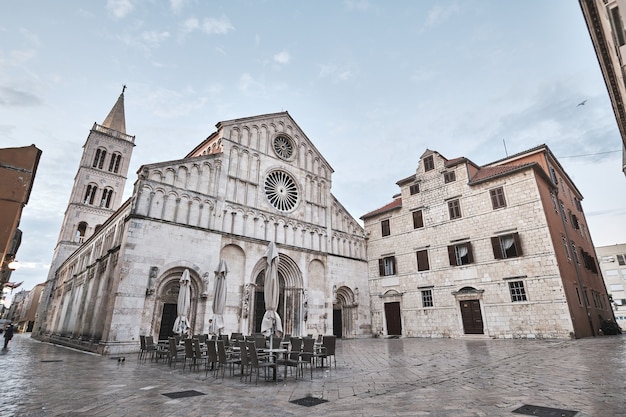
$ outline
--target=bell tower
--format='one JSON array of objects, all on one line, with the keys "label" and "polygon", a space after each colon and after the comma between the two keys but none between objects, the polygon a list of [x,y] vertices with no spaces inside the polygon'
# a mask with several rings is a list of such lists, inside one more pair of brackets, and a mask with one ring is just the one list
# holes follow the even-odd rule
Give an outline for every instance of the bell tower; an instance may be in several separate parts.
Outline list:
[{"label": "bell tower", "polygon": [[124,86],[121,94],[102,124],[94,123],[83,147],[83,152],[63,221],[48,278],[53,277],[59,265],[79,246],[98,230],[101,225],[118,209],[121,204],[134,144],[135,137],[126,134],[124,103]]}]

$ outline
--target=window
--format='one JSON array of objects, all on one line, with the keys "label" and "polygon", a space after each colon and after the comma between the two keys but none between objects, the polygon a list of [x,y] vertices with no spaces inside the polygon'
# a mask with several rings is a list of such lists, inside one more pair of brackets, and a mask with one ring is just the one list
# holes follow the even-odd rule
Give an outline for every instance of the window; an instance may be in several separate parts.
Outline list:
[{"label": "window", "polygon": [[577,230],[580,230],[580,226],[576,215],[572,214],[572,212],[568,210],[568,212],[570,216],[570,220],[573,228]]},{"label": "window", "polygon": [[84,240],[85,234],[88,226],[86,222],[80,222],[78,226],[76,232],[75,239],[74,241],[78,243],[82,243]]},{"label": "window", "polygon": [[577,198],[575,198],[575,205],[578,211],[581,212],[582,212],[582,208],[581,201]]},{"label": "window", "polygon": [[416,194],[420,192],[420,187],[419,183],[415,183],[415,184],[410,185],[410,195],[412,195]]},{"label": "window", "polygon": [[434,169],[434,159],[432,155],[431,155],[423,159],[424,163],[424,171],[427,172]]},{"label": "window", "polygon": [[102,148],[97,148],[92,166],[92,167],[102,169],[106,155],[106,150]]},{"label": "window", "polygon": [[595,259],[593,256],[586,252],[581,248],[581,252],[583,261],[583,265],[584,265],[586,269],[588,269],[597,274],[597,268]]},{"label": "window", "polygon": [[563,202],[560,200],[559,199],[559,203],[562,217],[564,222],[566,223],[568,222],[564,206]]},{"label": "window", "polygon": [[572,252],[572,256],[574,260],[577,264],[580,264],[578,256],[576,249],[576,246],[574,242],[572,240],[571,244]]},{"label": "window", "polygon": [[120,165],[121,159],[121,154],[117,153],[113,153],[115,154],[112,154],[108,170],[109,172],[118,173]]},{"label": "window", "polygon": [[498,188],[490,190],[490,195],[492,203],[492,206],[494,210],[500,208],[506,207],[506,202],[504,194],[503,187],[498,187]]},{"label": "window", "polygon": [[452,200],[448,201],[448,203],[449,215],[451,220],[463,217],[461,215],[460,204],[458,199],[454,199],[456,200]]},{"label": "window", "polygon": [[421,290],[423,308],[424,307],[433,307],[434,305],[433,303],[432,290],[428,289],[426,290]]},{"label": "window", "polygon": [[623,28],[618,6],[610,9],[610,17],[611,25],[613,29],[613,33],[619,46],[625,45],[626,41]]},{"label": "window", "polygon": [[626,265],[626,260],[624,255],[623,254],[619,254],[615,256],[617,257],[617,260],[619,265],[623,266]]},{"label": "window", "polygon": [[550,192],[550,196],[552,201],[555,212],[559,213],[558,212],[558,208],[556,200],[556,198],[553,192]]},{"label": "window", "polygon": [[428,254],[427,250],[421,250],[416,252],[417,256],[418,271],[430,270],[429,269],[429,263]]},{"label": "window", "polygon": [[109,188],[103,190],[102,197],[100,204],[100,207],[103,207],[110,208],[111,199],[113,192],[113,190]]},{"label": "window", "polygon": [[471,245],[468,241],[465,243],[448,246],[449,261],[451,266],[459,266],[468,264],[473,263],[473,257]]},{"label": "window", "polygon": [[387,219],[381,221],[381,228],[382,236],[389,236],[390,234],[390,226],[389,219]]},{"label": "window", "polygon": [[509,288],[512,302],[528,301],[527,300],[523,281],[513,281],[509,283]]},{"label": "window", "polygon": [[94,202],[95,195],[97,190],[97,186],[92,184],[88,184],[84,199],[84,204],[87,204],[92,205]]},{"label": "window", "polygon": [[457,180],[456,179],[455,172],[454,171],[444,172],[444,182],[447,183],[453,182]]},{"label": "window", "polygon": [[567,242],[564,236],[560,236],[562,237],[562,242],[566,256],[569,261],[570,257],[570,256]]},{"label": "window", "polygon": [[414,229],[420,228],[424,227],[422,210],[417,210],[412,212],[413,224]]},{"label": "window", "polygon": [[493,237],[492,236],[491,241],[494,255],[495,259],[504,259],[518,257],[522,255],[522,250],[518,232],[513,234]]},{"label": "window", "polygon": [[386,257],[379,259],[379,272],[380,276],[388,276],[395,275],[396,271],[395,270],[395,257],[391,256],[390,257]]}]

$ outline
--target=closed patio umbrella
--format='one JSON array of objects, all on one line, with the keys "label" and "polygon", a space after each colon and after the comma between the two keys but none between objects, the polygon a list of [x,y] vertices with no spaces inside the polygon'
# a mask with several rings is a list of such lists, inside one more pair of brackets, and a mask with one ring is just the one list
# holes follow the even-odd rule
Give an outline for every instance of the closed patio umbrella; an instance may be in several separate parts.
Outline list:
[{"label": "closed patio umbrella", "polygon": [[224,328],[224,324],[223,315],[226,303],[227,289],[226,276],[228,272],[227,262],[224,259],[220,259],[217,269],[215,271],[214,296],[212,309],[213,311],[213,320],[209,330],[213,334],[220,334],[222,329]]},{"label": "closed patio umbrella", "polygon": [[279,257],[275,242],[270,242],[264,256],[266,259],[266,263],[264,287],[264,298],[266,311],[261,324],[261,332],[267,336],[273,335],[282,336],[283,329],[281,319],[277,312],[279,300],[279,290],[278,269]]},{"label": "closed patio umbrella", "polygon": [[188,318],[191,301],[191,283],[189,270],[185,269],[180,278],[180,286],[177,303],[177,317],[174,323],[173,330],[176,334],[185,335],[191,327]]}]

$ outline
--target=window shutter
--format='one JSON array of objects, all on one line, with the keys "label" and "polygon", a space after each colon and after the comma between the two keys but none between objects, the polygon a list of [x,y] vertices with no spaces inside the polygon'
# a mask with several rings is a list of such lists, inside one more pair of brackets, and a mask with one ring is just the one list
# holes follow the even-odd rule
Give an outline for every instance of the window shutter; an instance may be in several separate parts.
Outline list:
[{"label": "window shutter", "polygon": [[428,255],[427,250],[422,250],[417,252],[418,271],[429,270],[429,266]]},{"label": "window shutter", "polygon": [[397,273],[396,264],[396,260],[395,255],[394,257],[390,257],[391,262],[392,266],[392,275],[396,275]]},{"label": "window shutter", "polygon": [[382,258],[378,260],[379,268],[379,274],[380,276],[384,276],[384,259]]},{"label": "window shutter", "polygon": [[503,257],[500,242],[500,238],[498,237],[491,237],[491,242],[495,259],[503,259]]},{"label": "window shutter", "polygon": [[413,222],[414,228],[419,228],[423,227],[423,219],[422,210],[417,210],[413,212]]},{"label": "window shutter", "polygon": [[452,266],[457,266],[456,256],[455,251],[455,247],[453,244],[452,246],[448,246],[448,252],[450,264]]},{"label": "window shutter", "polygon": [[466,243],[468,254],[468,261],[470,264],[474,262],[473,258],[472,247],[470,242],[468,242]]},{"label": "window shutter", "polygon": [[517,253],[517,255],[518,257],[523,255],[523,254],[520,237],[519,236],[519,232],[518,234],[517,232],[513,234],[514,242],[515,242],[515,246]]}]

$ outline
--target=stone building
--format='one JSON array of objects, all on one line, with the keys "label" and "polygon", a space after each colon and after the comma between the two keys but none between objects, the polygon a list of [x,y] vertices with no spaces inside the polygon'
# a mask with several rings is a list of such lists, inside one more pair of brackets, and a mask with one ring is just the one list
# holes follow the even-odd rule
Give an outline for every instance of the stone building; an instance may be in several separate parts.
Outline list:
[{"label": "stone building", "polygon": [[597,247],[596,251],[599,258],[600,268],[602,274],[610,297],[616,321],[622,329],[626,329],[626,291],[625,287],[626,283],[626,244],[618,244],[613,245]]},{"label": "stone building", "polygon": [[[188,315],[192,333],[208,333],[212,316],[214,274],[221,258],[228,266],[224,333],[239,332],[248,334],[259,331],[264,309],[263,289],[265,262],[264,253],[269,243],[276,242],[279,251],[280,313],[285,333],[296,335],[333,333],[342,337],[371,336],[368,297],[366,252],[363,229],[331,193],[333,169],[287,112],[219,122],[216,131],[181,159],[144,165],[139,168],[132,196],[119,207],[115,206],[134,141],[120,121],[94,125],[86,144],[59,241],[79,245],[68,256],[56,257],[61,260],[50,273],[34,332],[35,337],[106,354],[137,351],[142,333],[162,339],[173,334],[180,277],[188,269],[191,279],[191,307]],[[102,221],[96,218],[80,220],[87,209],[94,212],[117,207]],[[112,112],[123,115],[123,93]],[[118,162],[110,162],[109,155],[121,155],[119,170],[112,173]],[[93,198],[89,184],[98,187]],[[105,135],[97,140],[91,140],[92,135]],[[99,186],[101,179],[106,182],[105,189]]]},{"label": "stone building", "polygon": [[367,241],[372,324],[374,334],[428,337],[456,337],[470,334],[501,338],[579,338],[598,334],[601,318],[614,319],[581,204],[583,197],[547,146],[542,145],[481,167],[466,158],[447,159],[435,151],[425,150],[414,174],[397,182],[400,191],[389,204],[363,216]]}]

